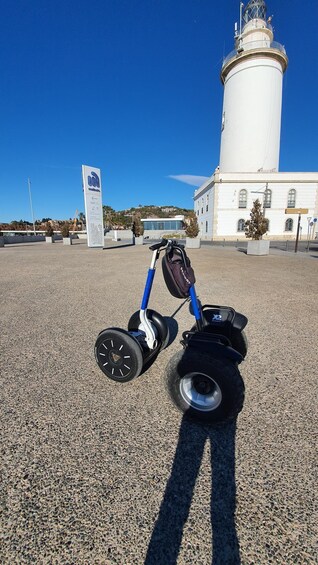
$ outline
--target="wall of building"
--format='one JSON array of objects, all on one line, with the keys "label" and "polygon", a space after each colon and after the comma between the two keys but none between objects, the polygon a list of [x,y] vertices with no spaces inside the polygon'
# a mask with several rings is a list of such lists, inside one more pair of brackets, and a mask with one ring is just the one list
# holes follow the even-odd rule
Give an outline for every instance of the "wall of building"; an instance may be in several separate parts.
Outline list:
[{"label": "wall of building", "polygon": [[[291,239],[296,237],[298,214],[285,215],[285,209],[290,207],[288,200],[289,192],[292,188],[296,190],[295,208],[308,208],[308,214],[302,215],[301,220],[301,234],[308,236],[308,217],[318,217],[318,173],[236,173],[226,174],[216,171],[213,176],[194,192],[194,210],[196,211],[200,227],[204,226],[201,235],[202,239],[245,239],[245,231],[238,231],[238,223],[239,219],[248,220],[253,203],[258,198],[263,204],[263,194],[267,186],[271,191],[271,208],[265,208],[265,215],[270,221],[269,231],[266,237],[273,239]],[[246,190],[247,199],[245,208],[239,207],[239,195],[241,190]],[[286,231],[286,221],[290,217],[293,221],[292,231]],[[205,221],[208,222],[209,230],[208,235],[204,233]],[[207,193],[209,196],[209,210],[205,209]]]},{"label": "wall of building", "polygon": [[194,210],[197,216],[198,223],[200,231],[200,235],[201,239],[211,240],[213,232],[213,226],[214,204],[213,189],[213,185],[209,184],[200,193],[199,197],[195,199],[194,206]]},{"label": "wall of building", "polygon": [[[288,206],[288,193],[291,188],[295,188],[296,192],[296,197],[295,208],[308,208],[308,214],[301,215],[301,228],[302,234],[307,234],[308,228],[308,217],[313,217],[315,213],[315,205],[317,189],[317,184],[283,184],[275,183],[268,186],[271,191],[271,204],[270,208],[265,208],[265,216],[269,221],[269,230],[264,238],[289,238],[296,237],[298,217],[297,214],[286,215],[285,210]],[[258,184],[249,184],[243,183],[231,184],[222,183],[219,187],[218,218],[217,227],[215,236],[221,238],[226,237],[245,238],[244,232],[238,232],[238,221],[241,219],[248,220],[253,203],[257,198],[263,203],[263,195],[256,192],[262,192],[266,189]],[[239,192],[243,189],[247,191],[247,204],[246,208],[239,208]],[[292,231],[286,231],[285,226],[287,218],[293,219],[293,227]]]}]

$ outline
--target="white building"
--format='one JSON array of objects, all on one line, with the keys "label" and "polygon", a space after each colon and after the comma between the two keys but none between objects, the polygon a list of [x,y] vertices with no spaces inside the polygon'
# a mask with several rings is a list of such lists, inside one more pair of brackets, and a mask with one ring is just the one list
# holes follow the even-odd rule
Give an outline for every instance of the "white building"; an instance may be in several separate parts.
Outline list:
[{"label": "white building", "polygon": [[177,215],[173,217],[163,218],[141,218],[141,222],[143,223],[144,231],[144,236],[153,239],[161,238],[163,235],[172,234],[177,234],[184,235],[184,215]]},{"label": "white building", "polygon": [[279,239],[296,237],[298,214],[285,214],[286,208],[299,209],[308,209],[308,213],[301,216],[301,230],[304,235],[312,231],[317,224],[310,225],[318,213],[318,173],[286,172],[278,172],[279,162],[283,75],[288,65],[288,59],[284,47],[273,40],[273,30],[266,16],[265,0],[250,0],[242,12],[239,29],[235,25],[235,49],[225,58],[221,71],[221,80],[224,85],[224,93],[221,130],[220,163],[211,178],[194,192],[194,208],[197,215],[202,239],[245,239],[244,224],[249,217],[253,202],[257,197],[262,203],[269,227],[266,237],[270,239]]}]

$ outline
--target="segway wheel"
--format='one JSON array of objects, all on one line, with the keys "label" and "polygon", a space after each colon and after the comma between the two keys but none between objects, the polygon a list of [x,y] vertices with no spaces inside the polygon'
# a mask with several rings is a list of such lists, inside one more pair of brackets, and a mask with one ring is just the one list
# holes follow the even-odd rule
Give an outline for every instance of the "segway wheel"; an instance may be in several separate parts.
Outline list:
[{"label": "segway wheel", "polygon": [[[156,337],[161,343],[160,347],[160,351],[164,349],[168,345],[170,337],[169,328],[165,319],[157,312],[151,309],[147,309],[147,316],[150,321],[154,327],[157,335]],[[128,331],[137,331],[141,328],[139,313],[138,309],[131,317],[128,323]]]},{"label": "segway wheel", "polygon": [[140,374],[143,366],[143,359],[141,347],[136,339],[125,330],[114,328],[109,328],[100,333],[95,344],[95,356],[98,366],[108,378],[118,382],[126,382],[132,380]]},{"label": "segway wheel", "polygon": [[244,397],[244,383],[236,365],[227,359],[215,359],[208,354],[204,354],[193,348],[189,347],[173,356],[166,368],[166,386],[170,397],[178,409],[188,417],[205,423],[216,424],[223,424],[235,419],[243,407]]}]

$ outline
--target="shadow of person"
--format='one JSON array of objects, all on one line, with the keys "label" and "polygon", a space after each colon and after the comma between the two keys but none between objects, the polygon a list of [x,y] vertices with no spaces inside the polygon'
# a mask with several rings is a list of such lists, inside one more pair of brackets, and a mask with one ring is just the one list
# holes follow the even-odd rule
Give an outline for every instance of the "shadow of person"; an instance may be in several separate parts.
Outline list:
[{"label": "shadow of person", "polygon": [[[176,565],[182,540],[183,529],[188,517],[196,481],[199,471],[206,441],[210,440],[211,464],[211,501],[210,505],[212,536],[212,548],[211,565],[240,565],[239,545],[235,525],[235,505],[236,499],[235,476],[235,439],[236,425],[235,421],[225,426],[218,428],[213,428],[209,426],[201,426],[183,417],[181,424],[178,443],[172,468],[158,516],[149,544],[144,565]],[[196,525],[200,529],[200,522]]]}]

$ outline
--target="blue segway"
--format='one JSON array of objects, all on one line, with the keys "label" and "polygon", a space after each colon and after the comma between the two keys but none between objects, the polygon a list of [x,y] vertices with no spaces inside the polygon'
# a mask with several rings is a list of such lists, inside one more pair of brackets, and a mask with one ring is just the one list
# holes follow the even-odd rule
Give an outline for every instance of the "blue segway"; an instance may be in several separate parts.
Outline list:
[{"label": "blue segway", "polygon": [[162,266],[164,278],[169,292],[175,297],[189,300],[191,313],[196,320],[191,329],[183,333],[181,342],[183,349],[175,354],[168,363],[165,373],[166,387],[171,398],[177,408],[191,418],[210,423],[223,423],[235,418],[242,408],[244,399],[244,384],[238,366],[247,354],[247,342],[244,331],[248,319],[230,307],[215,305],[201,305],[195,291],[195,275],[183,245],[173,240],[163,239],[150,247],[152,258],[146,282],[140,309],[131,316],[127,330],[115,327],[105,329],[98,335],[95,345],[95,356],[98,366],[108,378],[118,382],[126,382],[132,380],[147,370],[150,363],[169,342],[169,328],[165,318],[157,312],[148,308],[149,301],[155,274],[157,260],[163,250]]}]

